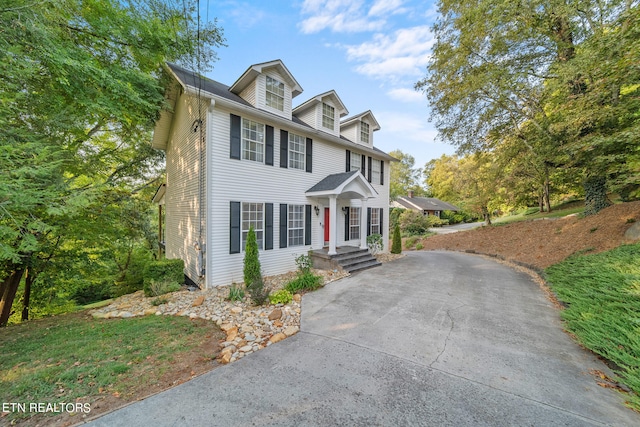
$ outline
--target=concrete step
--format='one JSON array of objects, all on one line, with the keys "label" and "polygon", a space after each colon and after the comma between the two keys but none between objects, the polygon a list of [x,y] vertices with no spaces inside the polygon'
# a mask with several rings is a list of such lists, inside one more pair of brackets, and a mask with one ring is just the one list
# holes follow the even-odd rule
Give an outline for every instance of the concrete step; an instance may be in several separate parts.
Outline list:
[{"label": "concrete step", "polygon": [[376,267],[381,265],[380,261],[379,263],[375,258],[370,259],[372,260],[365,261],[355,264],[351,265],[344,270],[346,270],[350,273],[352,273],[363,270]]}]

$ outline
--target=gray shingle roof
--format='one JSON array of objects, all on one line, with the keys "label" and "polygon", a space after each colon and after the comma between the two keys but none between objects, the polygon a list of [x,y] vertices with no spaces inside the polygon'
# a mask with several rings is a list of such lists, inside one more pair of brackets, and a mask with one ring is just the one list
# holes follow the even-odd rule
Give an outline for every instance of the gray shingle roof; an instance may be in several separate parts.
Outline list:
[{"label": "gray shingle roof", "polygon": [[360,172],[356,170],[357,171],[353,171],[335,174],[329,175],[320,181],[308,190],[307,189],[307,193],[311,192],[328,191],[333,190],[337,188],[346,181],[352,176],[356,173]]},{"label": "gray shingle roof", "polygon": [[414,197],[411,198],[407,197],[399,197],[395,201],[409,209],[416,209],[416,206],[423,210],[439,211],[446,210],[455,211],[459,211],[460,209],[454,205],[440,200],[436,198]]}]

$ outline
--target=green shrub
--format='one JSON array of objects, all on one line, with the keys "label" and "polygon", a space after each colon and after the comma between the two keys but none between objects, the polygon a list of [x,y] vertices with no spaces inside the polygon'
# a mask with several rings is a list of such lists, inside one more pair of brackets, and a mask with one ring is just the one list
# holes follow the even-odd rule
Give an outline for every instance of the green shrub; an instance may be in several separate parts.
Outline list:
[{"label": "green shrub", "polygon": [[158,290],[163,286],[176,290],[180,289],[180,285],[184,283],[184,262],[180,259],[163,259],[150,262],[144,267],[144,292],[146,296],[156,296],[161,294],[151,290],[152,285]]},{"label": "green shrub", "polygon": [[424,245],[420,242],[416,244],[415,249],[418,250],[422,250],[424,247]]},{"label": "green shrub", "polygon": [[418,239],[418,236],[412,236],[406,239],[404,244],[405,248],[410,249],[415,245]]},{"label": "green shrub", "polygon": [[391,207],[389,213],[389,231],[394,230],[396,225],[399,223],[399,218],[402,213],[406,211],[407,210],[403,208],[399,208]]},{"label": "green shrub", "polygon": [[165,304],[169,301],[168,300],[166,297],[157,297],[151,301],[152,306],[157,306]]},{"label": "green shrub", "polygon": [[367,237],[367,242],[368,248],[371,253],[371,254],[376,255],[376,254],[384,249],[383,238],[381,234],[372,234],[368,236]]},{"label": "green shrub", "polygon": [[309,272],[310,273],[301,273],[294,279],[285,285],[285,290],[293,294],[297,293],[301,291],[310,291],[315,290],[321,287],[322,285],[321,277],[313,274]]},{"label": "green shrub", "polygon": [[278,291],[270,294],[268,298],[271,304],[287,304],[291,302],[293,298],[293,297],[292,293],[285,289],[282,289]]},{"label": "green shrub", "polygon": [[112,286],[105,280],[99,280],[97,281],[84,281],[80,283],[71,291],[70,296],[78,305],[85,305],[111,298]]},{"label": "green shrub", "polygon": [[240,301],[244,298],[245,294],[245,293],[244,289],[240,286],[234,283],[229,289],[229,293],[227,299],[227,300],[232,301]]},{"label": "green shrub", "polygon": [[243,270],[245,287],[255,305],[262,305],[266,301],[268,294],[264,287],[264,284],[261,272],[257,241],[253,226],[250,226],[247,236],[245,250],[244,265]]},{"label": "green shrub", "polygon": [[400,254],[402,251],[402,242],[399,223],[395,225],[393,236],[393,240],[392,244],[391,253],[396,254]]},{"label": "green shrub", "polygon": [[295,258],[295,262],[298,269],[299,273],[309,273],[311,272],[312,264],[311,256],[303,254]]},{"label": "green shrub", "polygon": [[164,278],[166,279],[151,282],[147,285],[145,283],[145,295],[152,297],[156,297],[168,293],[177,291],[181,289],[181,285],[175,282],[175,280],[171,278]]}]

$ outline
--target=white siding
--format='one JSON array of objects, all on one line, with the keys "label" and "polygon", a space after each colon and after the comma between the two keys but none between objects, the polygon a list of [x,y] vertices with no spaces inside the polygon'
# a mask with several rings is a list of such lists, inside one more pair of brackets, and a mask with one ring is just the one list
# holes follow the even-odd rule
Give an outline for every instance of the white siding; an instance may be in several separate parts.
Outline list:
[{"label": "white siding", "polygon": [[341,127],[341,136],[342,136],[353,142],[359,142],[359,135],[357,132],[357,128],[356,123],[354,123],[348,126]]},{"label": "white siding", "polygon": [[[166,257],[172,259],[177,258],[185,260],[185,272],[193,281],[198,282],[197,255],[193,245],[198,239],[200,232],[199,203],[200,181],[200,154],[198,141],[201,132],[192,132],[192,125],[201,112],[203,121],[202,130],[206,129],[206,103],[202,102],[200,113],[195,98],[185,95],[181,95],[176,103],[174,125],[168,144],[166,152],[166,166],[167,184],[165,197],[166,203]],[[203,229],[203,235],[207,231]],[[203,143],[200,147],[205,148]]]},{"label": "white siding", "polygon": [[238,95],[255,107],[257,107],[256,92],[256,81],[254,80]]},{"label": "white siding", "polygon": [[318,124],[318,109],[316,103],[312,108],[308,108],[301,113],[297,114],[296,117],[315,129],[319,129],[320,127]]},{"label": "white siding", "polygon": [[[208,162],[210,166],[208,173],[208,211],[209,231],[207,243],[207,286],[218,286],[243,281],[242,273],[244,253],[230,254],[230,201],[274,204],[273,233],[273,250],[260,250],[260,260],[264,276],[295,270],[295,257],[305,253],[312,248],[321,248],[324,242],[320,225],[323,220],[324,207],[329,205],[328,200],[307,199],[305,192],[327,175],[344,172],[345,148],[295,130],[297,134],[313,138],[313,174],[298,169],[280,168],[280,126],[274,123],[265,122],[261,117],[239,114],[242,116],[274,127],[274,167],[247,160],[237,160],[229,158],[230,110],[215,107],[210,114],[212,132],[208,141]],[[317,216],[311,208],[312,245],[279,249],[279,207],[280,203],[318,206],[321,214]],[[385,179],[387,187],[373,186],[384,196],[368,201],[367,207],[384,207],[384,229],[388,228],[388,195],[388,166],[385,161]],[[350,200],[338,200],[337,229],[338,245],[344,244],[344,217],[340,207],[350,205]],[[384,239],[389,239],[386,230]]]}]

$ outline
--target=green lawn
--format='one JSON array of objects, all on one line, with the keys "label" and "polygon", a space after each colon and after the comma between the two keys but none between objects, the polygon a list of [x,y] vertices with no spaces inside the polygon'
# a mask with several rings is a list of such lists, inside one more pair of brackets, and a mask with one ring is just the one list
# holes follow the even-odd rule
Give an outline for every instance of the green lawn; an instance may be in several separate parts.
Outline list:
[{"label": "green lawn", "polygon": [[505,216],[497,218],[494,221],[492,218],[492,222],[497,225],[543,218],[554,218],[566,216],[572,214],[581,214],[584,210],[584,206],[574,206],[569,208],[560,208],[555,211],[552,207],[552,212],[550,213],[545,212],[541,213],[537,212],[532,214],[521,213],[521,214]]},{"label": "green lawn", "polygon": [[631,389],[635,394],[630,394],[628,400],[629,405],[636,410],[640,410],[640,244],[625,245],[604,253],[572,256],[563,262],[550,267],[545,271],[549,285],[560,301],[564,302],[568,307],[561,313],[567,330],[573,334],[582,345],[617,365],[616,373],[620,381]]},{"label": "green lawn", "polygon": [[[81,312],[38,320],[0,329],[0,346],[2,353],[0,360],[0,401],[30,403],[86,402],[91,403],[101,396],[110,395],[121,395],[124,399],[139,392],[140,387],[149,384],[155,384],[162,375],[172,368],[173,362],[187,353],[196,351],[205,341],[215,339],[220,330],[210,322],[194,322],[186,318],[170,316],[149,316],[140,318],[101,320],[93,319],[85,312]],[[30,414],[11,413],[3,421],[24,418]],[[200,357],[211,360],[216,354],[201,354]]]}]

